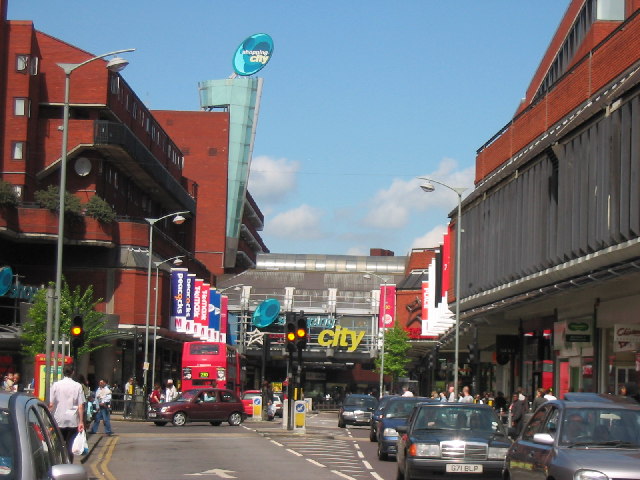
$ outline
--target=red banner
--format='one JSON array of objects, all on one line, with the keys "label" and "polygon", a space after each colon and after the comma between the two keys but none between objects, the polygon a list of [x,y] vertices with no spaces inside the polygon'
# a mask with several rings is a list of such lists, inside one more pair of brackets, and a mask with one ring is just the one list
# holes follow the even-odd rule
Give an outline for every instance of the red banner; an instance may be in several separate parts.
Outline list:
[{"label": "red banner", "polygon": [[394,326],[395,316],[395,296],[396,290],[395,285],[381,285],[380,296],[379,323],[379,328],[390,328]]},{"label": "red banner", "polygon": [[441,298],[447,299],[447,293],[449,288],[450,276],[450,269],[451,263],[450,254],[451,250],[450,245],[450,237],[451,225],[448,226],[449,232],[444,235],[444,239],[442,255],[442,280],[441,285],[442,289],[441,294]]}]

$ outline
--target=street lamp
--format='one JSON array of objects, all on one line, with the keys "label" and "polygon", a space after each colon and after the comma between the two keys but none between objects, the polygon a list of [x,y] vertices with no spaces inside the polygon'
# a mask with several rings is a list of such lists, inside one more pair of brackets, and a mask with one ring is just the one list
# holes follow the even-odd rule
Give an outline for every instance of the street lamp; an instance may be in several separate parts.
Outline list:
[{"label": "street lamp", "polygon": [[147,289],[146,306],[145,329],[144,361],[143,370],[143,388],[145,395],[147,391],[147,384],[149,365],[149,360],[148,356],[149,348],[149,335],[151,288],[151,271],[153,252],[153,232],[155,223],[173,216],[173,223],[180,225],[185,221],[185,217],[183,215],[189,214],[189,211],[181,211],[165,215],[159,218],[144,218],[149,224],[149,245],[147,273]]},{"label": "street lamp", "polygon": [[[68,130],[70,106],[69,94],[71,74],[77,69],[96,60],[121,53],[134,51],[136,49],[123,49],[99,55],[77,64],[67,63],[60,63],[56,64],[65,72],[65,79],[62,144],[59,187],[59,215],[57,242],[55,288],[54,345],[53,355],[54,359],[54,380],[57,380],[57,371],[59,332],[61,308],[62,267],[64,228],[64,218],[66,183],[67,153],[68,143]],[[114,72],[119,72],[127,66],[128,61],[119,57],[111,59],[105,67]],[[50,359],[47,355],[46,367],[49,371]]]},{"label": "street lamp", "polygon": [[455,272],[456,279],[455,286],[455,340],[454,363],[454,392],[458,393],[459,348],[459,334],[460,312],[460,282],[461,250],[461,216],[462,194],[468,189],[459,187],[453,187],[435,180],[423,177],[417,177],[421,180],[423,180],[427,183],[421,185],[421,189],[428,193],[435,191],[434,183],[453,191],[458,195],[458,204],[456,228],[456,252],[455,261],[456,259]]},{"label": "street lamp", "polygon": [[364,272],[364,278],[371,278],[371,276],[376,277],[383,282],[382,308],[383,312],[382,319],[380,319],[380,315],[377,317],[379,318],[378,322],[381,333],[380,367],[379,390],[379,396],[382,397],[384,390],[384,369],[385,347],[385,326],[384,328],[386,317],[386,299],[388,280],[381,276],[371,272]]},{"label": "street lamp", "polygon": [[154,262],[155,270],[156,268],[155,293],[154,327],[153,348],[152,371],[152,376],[151,383],[152,389],[155,384],[156,354],[157,332],[158,304],[158,290],[159,286],[158,282],[159,272],[159,267],[161,264],[173,261],[173,265],[179,266],[183,263],[182,259],[186,255],[180,255],[167,259],[163,261]]}]

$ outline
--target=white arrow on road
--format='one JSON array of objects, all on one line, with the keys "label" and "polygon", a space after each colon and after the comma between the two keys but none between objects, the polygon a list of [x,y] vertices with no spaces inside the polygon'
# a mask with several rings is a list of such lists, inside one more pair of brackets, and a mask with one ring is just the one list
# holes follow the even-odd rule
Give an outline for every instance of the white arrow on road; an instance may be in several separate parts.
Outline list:
[{"label": "white arrow on road", "polygon": [[186,474],[184,475],[192,476],[196,476],[213,475],[217,476],[221,478],[225,478],[229,479],[236,478],[238,478],[230,474],[232,473],[236,473],[237,472],[227,470],[219,469],[211,469],[213,470],[208,470],[203,472],[191,474]]}]

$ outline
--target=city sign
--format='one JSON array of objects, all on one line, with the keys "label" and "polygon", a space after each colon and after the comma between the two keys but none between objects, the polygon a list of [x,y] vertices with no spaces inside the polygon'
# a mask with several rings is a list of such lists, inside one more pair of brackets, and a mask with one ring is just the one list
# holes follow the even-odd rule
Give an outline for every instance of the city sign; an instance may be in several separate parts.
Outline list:
[{"label": "city sign", "polygon": [[249,76],[255,74],[263,68],[271,58],[273,52],[274,46],[272,38],[268,34],[261,33],[252,35],[246,39],[240,44],[235,53],[233,59],[233,67],[236,74],[243,76]]}]

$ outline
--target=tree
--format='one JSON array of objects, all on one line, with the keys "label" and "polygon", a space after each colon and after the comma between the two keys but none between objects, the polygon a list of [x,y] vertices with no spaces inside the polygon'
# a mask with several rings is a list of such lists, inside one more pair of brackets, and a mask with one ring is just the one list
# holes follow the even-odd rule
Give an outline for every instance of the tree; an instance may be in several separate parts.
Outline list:
[{"label": "tree", "polygon": [[[103,299],[93,300],[93,286],[88,286],[84,291],[77,285],[72,291],[64,278],[61,294],[60,325],[59,335],[69,335],[71,327],[71,320],[76,313],[84,316],[84,345],[78,349],[78,356],[100,349],[109,345],[96,341],[105,335],[113,332],[106,328],[104,314],[95,310],[95,306]],[[24,353],[31,356],[46,352],[47,301],[46,296],[47,289],[40,289],[35,296],[33,304],[28,313],[29,320],[23,326],[22,340]]]},{"label": "tree", "polygon": [[[59,208],[59,187],[51,185],[45,190],[41,190],[34,192],[35,200],[43,207],[54,212],[58,212]],[[65,191],[65,214],[74,217],[78,217],[82,215],[82,205],[79,198]]]},{"label": "tree", "polygon": [[[408,333],[396,322],[393,328],[385,330],[384,337],[384,345],[385,349],[384,358],[384,375],[392,375],[394,384],[399,377],[405,377],[408,373],[407,366],[411,361],[406,354],[410,348]],[[377,357],[375,360],[376,371],[380,372],[381,357]]]},{"label": "tree", "polygon": [[13,185],[5,181],[0,180],[0,207],[15,207],[20,203]]},{"label": "tree", "polygon": [[97,195],[91,197],[86,206],[86,214],[91,217],[103,223],[111,223],[116,219],[116,214],[113,208],[103,199]]}]

